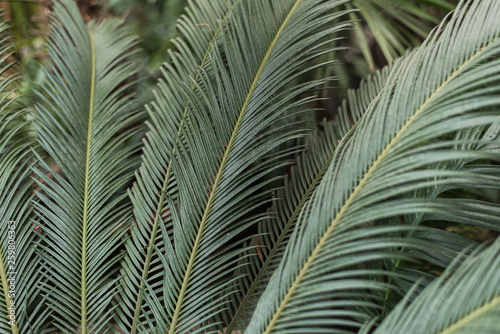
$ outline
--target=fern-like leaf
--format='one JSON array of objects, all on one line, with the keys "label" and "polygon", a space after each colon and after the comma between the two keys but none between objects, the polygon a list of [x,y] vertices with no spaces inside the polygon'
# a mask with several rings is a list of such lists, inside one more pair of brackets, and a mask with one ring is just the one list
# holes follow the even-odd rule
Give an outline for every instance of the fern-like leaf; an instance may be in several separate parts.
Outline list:
[{"label": "fern-like leaf", "polygon": [[[442,213],[456,209],[450,202],[421,198],[408,200],[405,196],[418,189],[424,189],[432,185],[452,184],[456,187],[466,186],[478,175],[471,173],[457,173],[453,170],[435,168],[436,164],[449,161],[498,158],[498,153],[472,150],[468,147],[459,147],[460,141],[447,139],[450,134],[493,124],[498,121],[500,62],[498,58],[500,51],[500,26],[497,19],[500,9],[500,4],[495,1],[469,1],[461,4],[445,27],[444,23],[427,40],[422,47],[403,60],[391,73],[382,93],[369,107],[348,141],[338,147],[332,164],[312,198],[302,211],[279,267],[261,298],[248,328],[247,333],[296,332],[335,332],[342,333],[355,331],[370,317],[365,311],[366,307],[378,308],[376,289],[383,291],[388,287],[382,280],[376,281],[371,279],[388,274],[380,270],[358,267],[376,261],[398,257],[390,250],[395,247],[425,247],[427,243],[406,239],[387,238],[385,225],[372,226],[372,222],[407,214],[426,213]],[[471,138],[468,143],[473,146],[480,144],[480,139]]]},{"label": "fern-like leaf", "polygon": [[[121,310],[119,322],[125,330],[135,333],[142,327],[147,309],[143,306],[143,295],[146,282],[150,285],[150,289],[158,291],[164,279],[165,272],[156,252],[165,252],[164,245],[161,244],[162,224],[166,224],[170,221],[171,207],[177,207],[178,188],[172,169],[171,157],[166,154],[171,139],[165,133],[177,136],[182,141],[185,124],[189,106],[183,101],[174,112],[177,119],[165,120],[157,116],[161,110],[160,105],[169,101],[175,101],[175,97],[167,95],[169,90],[166,81],[160,80],[156,94],[158,101],[149,106],[152,122],[148,124],[151,131],[146,134],[144,153],[144,163],[136,175],[138,180],[129,193],[134,205],[135,221],[131,229],[131,238],[126,242],[127,255],[122,262],[122,271],[124,279],[122,283],[119,302]],[[193,79],[198,81],[200,69],[204,67],[209,59],[209,52],[220,35],[220,29],[217,25],[218,19],[225,20],[229,15],[234,1],[220,0],[216,1],[203,1],[191,2],[186,14],[182,16],[178,23],[178,28],[182,36],[171,41],[176,49],[169,53],[169,63],[174,64],[175,70],[164,69],[165,80],[169,80],[169,75],[175,75],[179,81],[194,88]],[[178,153],[173,151],[174,156]]]},{"label": "fern-like leaf", "polygon": [[[447,269],[443,275],[429,285],[410,303],[409,302],[413,289],[373,333],[375,334],[418,333],[440,334],[477,333],[491,334],[498,333],[499,326],[498,321],[500,314],[500,238],[494,244],[485,249],[477,250],[472,254],[459,266],[454,263]],[[369,333],[369,324],[359,333]]]},{"label": "fern-like leaf", "polygon": [[[154,108],[151,112],[152,123],[164,140],[152,140],[147,143],[157,154],[145,159],[144,165],[151,165],[150,159],[158,157],[159,171],[167,170],[170,160],[175,184],[165,192],[165,207],[156,214],[164,214],[163,220],[159,226],[161,233],[154,246],[157,250],[157,260],[165,272],[142,281],[148,290],[144,294],[145,312],[141,330],[174,333],[214,331],[219,325],[219,315],[226,305],[227,296],[230,292],[232,274],[238,262],[238,255],[244,251],[233,238],[268,215],[264,212],[259,213],[257,209],[263,208],[273,189],[262,191],[265,185],[273,181],[265,178],[271,172],[284,164],[270,153],[275,147],[299,134],[292,123],[282,121],[293,114],[293,110],[312,98],[296,99],[320,82],[309,82],[287,90],[281,89],[296,76],[316,68],[305,63],[323,53],[320,38],[331,35],[344,28],[345,24],[327,25],[345,13],[332,11],[345,1],[278,1],[261,0],[237,2],[226,20],[218,24],[220,35],[210,49],[207,61],[193,80],[194,86],[186,80],[177,64],[169,65]],[[160,172],[140,181],[141,191],[149,191],[148,198],[156,198],[166,173]],[[157,207],[155,201],[140,204],[137,200],[136,211],[144,215],[141,220],[151,219],[151,207]],[[184,119],[182,134],[177,131],[177,125]],[[286,124],[273,129],[273,124]],[[163,283],[154,279],[164,277]]]},{"label": "fern-like leaf", "polygon": [[36,124],[40,144],[56,164],[51,166],[46,158],[41,164],[43,169],[52,171],[50,176],[37,169],[40,190],[37,194],[40,202],[34,204],[41,221],[44,239],[39,244],[39,253],[47,280],[40,288],[47,299],[47,307],[51,310],[54,324],[63,332],[98,332],[109,326],[109,320],[116,312],[110,305],[116,292],[117,264],[121,256],[118,251],[126,232],[131,212],[131,204],[123,188],[132,178],[139,161],[132,156],[138,150],[137,146],[129,147],[124,143],[142,129],[135,125],[141,114],[128,108],[134,103],[134,94],[128,94],[138,67],[132,59],[135,40],[118,20],[85,24],[74,1],[55,1],[51,28],[51,35],[48,48],[52,66],[46,73],[47,78],[40,94],[40,102],[37,107]]}]

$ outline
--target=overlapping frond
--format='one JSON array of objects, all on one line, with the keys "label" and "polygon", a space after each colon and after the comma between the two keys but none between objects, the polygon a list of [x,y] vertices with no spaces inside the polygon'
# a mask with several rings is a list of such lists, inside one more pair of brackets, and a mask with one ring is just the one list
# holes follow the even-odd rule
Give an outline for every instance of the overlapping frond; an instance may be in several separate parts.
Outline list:
[{"label": "overlapping frond", "polygon": [[[456,178],[461,179],[457,184],[447,182],[440,184],[436,184],[416,190],[408,195],[407,198],[417,198],[437,199],[435,206],[440,210],[429,213],[418,213],[404,216],[404,223],[413,226],[423,224],[436,225],[437,220],[464,224],[470,226],[484,228],[495,231],[500,231],[500,223],[499,219],[500,207],[497,203],[480,199],[462,198],[448,195],[441,199],[442,194],[456,189],[474,191],[474,189],[483,189],[500,190],[500,183],[498,178],[500,167],[494,164],[488,164],[484,161],[477,161],[475,156],[441,162],[434,167],[438,169],[444,169],[454,172]],[[479,245],[479,242],[456,233],[438,228],[432,228],[425,232],[408,233],[403,237],[422,240],[440,244],[440,251],[433,248],[417,250],[408,250],[403,247],[393,251],[403,252],[410,251],[414,257],[426,261],[432,265],[442,268],[447,268],[458,255],[465,249],[469,249]],[[383,267],[390,272],[389,282],[394,286],[390,289],[401,295],[395,301],[403,297],[414,284],[419,283],[415,288],[417,292],[433,280],[433,276],[425,272],[410,267],[399,259],[391,259],[384,263]],[[480,152],[498,152],[500,133],[499,123],[494,123],[485,130],[483,126],[459,132],[456,137],[459,149]],[[382,314],[387,314],[394,307],[394,300],[390,290],[382,293],[385,300]],[[472,144],[479,140],[481,145]],[[422,280],[423,276],[427,276],[427,280]],[[447,176],[443,175],[435,179]],[[453,206],[453,210],[447,209]]]},{"label": "overlapping frond", "polygon": [[[347,4],[348,8],[354,8],[359,10],[350,14],[351,19],[355,22],[354,29],[360,47],[364,57],[371,69],[373,70],[375,65],[373,54],[369,40],[374,39],[379,47],[383,55],[388,62],[392,62],[400,56],[404,54],[408,48],[414,47],[420,44],[419,40],[426,38],[428,34],[435,24],[439,24],[439,19],[430,13],[428,9],[437,10],[450,11],[454,9],[457,2],[453,0],[440,0],[436,1],[420,0],[397,1],[391,0],[354,0]],[[362,25],[366,23],[366,28]]]},{"label": "overlapping frond", "polygon": [[284,189],[280,189],[275,196],[280,200],[273,203],[269,211],[272,215],[259,223],[259,234],[252,239],[250,243],[251,248],[242,258],[243,263],[249,263],[237,272],[242,276],[237,282],[237,298],[233,298],[238,304],[233,307],[237,310],[232,312],[233,318],[225,332],[230,333],[236,326],[243,327],[246,318],[253,312],[253,308],[278,263],[299,212],[308,200],[321,179],[325,171],[331,162],[337,142],[341,136],[336,132],[334,123],[325,121],[323,132],[316,131],[306,139],[304,151],[297,159],[296,165],[291,168],[290,177],[285,178]]},{"label": "overlapping frond", "polygon": [[[41,287],[42,294],[47,298],[46,307],[51,310],[54,325],[64,332],[94,333],[105,329],[115,312],[111,302],[116,293],[117,263],[121,257],[118,250],[123,241],[131,214],[131,203],[123,187],[133,178],[133,171],[138,167],[139,159],[133,156],[138,150],[137,146],[126,146],[126,141],[142,129],[135,124],[140,117],[140,112],[131,110],[135,96],[131,88],[134,83],[137,66],[133,59],[135,40],[117,19],[104,22],[85,24],[75,3],[69,1],[55,1],[48,50],[52,66],[46,73],[46,81],[41,90],[35,123],[41,145],[51,158],[41,161],[42,169],[37,169],[39,202],[34,205],[41,222],[43,240],[38,245],[38,253],[43,262],[44,273],[48,279]],[[42,170],[51,171],[47,175]]]},{"label": "overlapping frond", "polygon": [[34,189],[33,174],[31,168],[34,163],[32,149],[35,145],[34,139],[28,131],[27,111],[18,102],[18,93],[17,70],[14,59],[12,47],[8,34],[8,26],[4,21],[0,21],[0,218],[0,280],[2,287],[0,297],[1,312],[0,323],[0,333],[19,333],[38,332],[48,312],[37,308],[40,304],[40,298],[35,288],[42,276],[38,272],[38,261],[31,246],[32,241],[38,237],[35,231],[34,218],[30,202]]},{"label": "overlapping frond", "polygon": [[[296,107],[308,102],[313,98],[298,99],[302,93],[316,86],[320,82],[308,82],[293,88],[282,89],[296,76],[316,68],[305,64],[322,53],[320,39],[344,28],[345,24],[327,25],[345,13],[332,11],[345,1],[278,1],[260,0],[236,2],[227,19],[218,23],[219,35],[209,51],[207,60],[191,82],[187,82],[177,64],[166,65],[165,84],[161,84],[155,107],[151,109],[152,129],[166,139],[154,140],[157,134],[151,135],[145,143],[158,153],[144,159],[144,166],[151,166],[150,159],[157,159],[158,173],[149,173],[149,179],[140,177],[135,191],[158,193],[166,180],[164,171],[172,164],[171,171],[175,183],[163,191],[165,204],[162,208],[157,205],[158,194],[143,196],[152,199],[144,203],[136,202],[136,214],[143,215],[140,220],[153,222],[155,216],[164,215],[159,227],[161,232],[153,245],[156,249],[154,260],[166,271],[157,275],[153,272],[144,284],[147,290],[144,294],[144,318],[141,330],[155,329],[159,333],[176,333],[213,331],[217,326],[218,314],[224,309],[239,256],[246,249],[239,247],[243,240],[233,240],[238,234],[267,216],[263,208],[273,189],[262,191],[273,180],[264,177],[285,163],[272,154],[272,150],[300,133],[293,122],[283,122],[284,118],[291,117]],[[163,282],[154,281],[162,276]],[[282,124],[274,129],[273,124]],[[182,123],[182,134],[178,129]]]},{"label": "overlapping frond", "polygon": [[[169,135],[176,136],[182,142],[185,123],[189,111],[187,101],[180,101],[180,104],[169,110],[167,118],[155,116],[163,112],[161,105],[176,101],[168,85],[169,76],[175,75],[175,79],[193,88],[192,80],[198,81],[200,71],[208,61],[209,52],[221,33],[217,20],[225,20],[230,14],[233,1],[219,0],[217,1],[201,1],[191,2],[186,14],[182,16],[178,23],[178,29],[182,36],[171,41],[176,50],[170,52],[168,63],[164,71],[165,81],[161,78],[158,85],[157,102],[148,107],[153,121],[148,124],[150,129],[146,136],[143,160],[145,161],[137,174],[137,182],[129,192],[134,204],[135,221],[131,229],[131,237],[126,244],[127,254],[122,263],[122,271],[124,279],[120,294],[120,321],[125,330],[135,333],[142,327],[147,309],[143,305],[143,293],[146,282],[157,295],[161,294],[162,283],[165,273],[163,266],[155,252],[165,252],[165,246],[161,241],[162,229],[159,225],[167,225],[171,220],[169,211],[177,206],[177,196],[178,190],[175,178],[172,172],[172,157],[166,153],[171,146]],[[174,156],[178,153],[174,150],[170,153]]]},{"label": "overlapping frond", "polygon": [[398,63],[394,64],[391,64],[369,76],[366,80],[362,80],[359,88],[355,90],[353,89],[348,90],[346,99],[342,101],[342,104],[338,111],[338,116],[336,122],[334,123],[341,138],[343,138],[350,133],[363,115],[369,107],[371,103],[375,103],[375,101],[384,88],[389,75],[398,65]]},{"label": "overlapping frond", "polygon": [[256,311],[246,332],[251,333],[292,332],[341,333],[356,331],[370,316],[365,309],[379,309],[380,296],[372,291],[387,291],[386,282],[372,279],[388,273],[365,266],[372,262],[396,258],[394,247],[423,248],[430,242],[413,238],[394,238],[387,235],[388,229],[405,231],[405,227],[398,224],[391,226],[372,222],[384,220],[393,225],[399,216],[417,214],[436,214],[446,218],[447,213],[457,209],[449,199],[419,198],[407,198],[414,191],[444,184],[459,188],[468,186],[473,180],[484,176],[477,167],[475,172],[445,168],[447,162],[499,158],[498,153],[493,150],[475,150],[483,144],[479,136],[463,136],[468,131],[476,131],[478,127],[488,127],[499,121],[500,61],[500,27],[497,18],[500,13],[500,3],[493,1],[470,1],[461,3],[447,24],[443,23],[427,40],[422,47],[401,61],[391,73],[381,94],[370,105],[349,139],[337,147],[333,161],[313,196],[300,213],[297,223],[279,266],[257,306]]},{"label": "overlapping frond", "polygon": [[[418,333],[441,334],[464,333],[498,333],[498,320],[500,316],[500,238],[495,243],[485,249],[472,253],[460,266],[454,265],[450,266],[446,272],[428,286],[408,305],[412,290],[408,295],[392,312],[373,333],[375,334]],[[363,333],[368,333],[370,325],[363,328]]]},{"label": "overlapping frond", "polygon": [[285,178],[284,189],[279,190],[276,195],[278,199],[269,210],[273,215],[259,223],[259,234],[250,243],[251,248],[243,257],[243,261],[249,264],[239,269],[243,277],[237,282],[238,288],[235,309],[232,316],[232,321],[225,331],[229,333],[236,327],[243,328],[245,321],[252,315],[254,307],[264,290],[273,272],[278,266],[298,215],[321,180],[326,170],[332,161],[335,150],[339,142],[351,131],[370,104],[380,94],[391,68],[387,67],[362,81],[358,90],[350,90],[347,98],[339,109],[338,120],[323,123],[321,129],[308,136],[305,141],[304,150],[297,158],[296,166],[292,166],[289,177]]}]

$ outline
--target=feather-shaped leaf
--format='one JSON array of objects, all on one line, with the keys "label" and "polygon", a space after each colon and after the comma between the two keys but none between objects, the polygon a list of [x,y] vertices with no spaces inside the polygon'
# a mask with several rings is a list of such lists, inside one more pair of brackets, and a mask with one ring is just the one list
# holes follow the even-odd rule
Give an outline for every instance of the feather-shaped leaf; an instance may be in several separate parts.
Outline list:
[{"label": "feather-shaped leaf", "polygon": [[[456,185],[467,184],[476,176],[434,167],[439,163],[458,160],[498,158],[498,153],[478,152],[457,145],[458,140],[448,140],[449,135],[462,130],[491,125],[499,120],[500,60],[500,27],[497,18],[500,13],[500,4],[495,1],[470,2],[461,5],[446,26],[442,26],[431,35],[420,49],[404,59],[391,74],[379,98],[371,104],[354,131],[351,139],[338,147],[333,161],[314,195],[302,211],[279,267],[273,276],[257,307],[247,333],[295,332],[353,332],[369,317],[364,311],[367,299],[376,309],[378,297],[370,291],[387,288],[383,282],[368,279],[385,274],[379,271],[358,268],[367,263],[395,257],[394,253],[386,251],[394,247],[395,239],[386,239],[383,225],[371,226],[372,221],[408,214],[442,212],[455,209],[449,204],[444,208],[445,202],[423,198],[408,200],[404,195],[414,191],[443,183]],[[401,238],[399,246],[411,248],[420,245]],[[479,140],[472,138],[469,144],[477,145]]]},{"label": "feather-shaped leaf", "polygon": [[31,168],[35,161],[33,156],[32,149],[35,145],[33,136],[28,132],[27,112],[18,101],[18,93],[17,70],[9,37],[8,25],[4,21],[0,21],[0,172],[0,245],[0,277],[2,288],[0,303],[2,310],[2,315],[0,319],[0,333],[18,333],[39,332],[43,323],[47,316],[47,310],[40,309],[40,296],[37,292],[36,288],[41,278],[39,271],[39,262],[34,253],[32,246],[32,241],[38,238],[34,217],[30,203],[34,188],[33,175]]},{"label": "feather-shaped leaf", "polygon": [[46,159],[41,165],[47,170],[56,169],[49,176],[37,169],[40,190],[37,194],[40,201],[34,205],[41,220],[44,239],[39,245],[39,252],[49,279],[41,288],[48,301],[46,306],[52,310],[54,324],[63,332],[98,332],[107,326],[115,311],[110,305],[113,297],[116,293],[117,263],[121,256],[116,252],[122,243],[131,213],[131,205],[123,188],[132,178],[139,161],[132,156],[139,148],[126,146],[125,141],[142,129],[134,125],[141,114],[128,108],[134,103],[134,95],[130,90],[138,66],[132,59],[135,40],[118,20],[85,24],[74,1],[55,1],[51,35],[48,48],[52,66],[46,73],[47,78],[40,95],[41,102],[37,106],[36,125],[40,143],[56,164],[51,167]]},{"label": "feather-shaped leaf", "polygon": [[[174,112],[178,113],[182,110],[181,114],[175,114],[178,119],[163,123],[163,119],[155,115],[161,109],[160,105],[169,101],[175,101],[175,97],[167,96],[169,89],[166,82],[160,79],[159,90],[156,94],[158,101],[150,106],[152,121],[149,125],[151,130],[146,136],[143,159],[144,163],[137,174],[137,182],[130,191],[135,210],[135,222],[131,229],[131,237],[126,243],[127,255],[122,262],[124,280],[120,294],[121,298],[120,303],[121,310],[120,321],[125,330],[136,333],[144,319],[143,295],[145,283],[150,284],[151,290],[161,286],[165,272],[156,252],[165,252],[161,241],[162,230],[159,224],[167,224],[170,220],[170,207],[177,207],[177,185],[172,171],[173,165],[166,151],[171,144],[168,134],[175,135],[182,141],[185,122],[188,114],[188,105],[183,101]],[[229,16],[233,1],[220,0],[216,1],[203,1],[191,2],[186,14],[178,21],[178,28],[182,36],[171,41],[176,48],[169,53],[169,62],[175,69],[167,73],[168,67],[164,72],[166,81],[170,75],[175,75],[176,79],[194,88],[193,79],[198,81],[200,69],[206,65],[210,50],[220,34],[220,28],[216,25],[219,19],[225,20]],[[178,153],[173,151],[174,156]]]},{"label": "feather-shaped leaf", "polygon": [[[144,192],[145,202],[133,199],[141,221],[152,221],[153,213],[164,215],[155,245],[157,258],[150,260],[165,272],[151,272],[147,282],[142,281],[147,288],[144,300],[144,317],[141,330],[151,330],[152,325],[157,332],[182,333],[190,331],[200,332],[213,330],[230,289],[230,278],[242,250],[234,237],[266,216],[265,212],[258,213],[270,196],[272,190],[260,191],[271,181],[263,177],[284,164],[270,154],[274,148],[298,134],[292,122],[271,131],[272,125],[293,114],[294,108],[312,99],[297,100],[299,95],[320,83],[311,82],[286,90],[281,89],[296,76],[315,67],[303,65],[322,53],[320,39],[341,30],[345,25],[327,25],[344,12],[329,12],[345,1],[278,1],[260,0],[237,2],[226,20],[217,24],[220,34],[210,50],[206,62],[190,84],[175,63],[166,67],[165,84],[161,84],[156,103],[151,111],[153,131],[146,144],[156,154],[145,157],[144,166],[152,166],[154,158],[157,173],[143,171],[134,191]],[[168,163],[172,163],[173,184],[162,192]],[[164,194],[164,206],[158,206],[157,198],[160,191]],[[137,255],[135,259],[142,259],[144,255]],[[182,134],[177,130],[182,123]]]}]

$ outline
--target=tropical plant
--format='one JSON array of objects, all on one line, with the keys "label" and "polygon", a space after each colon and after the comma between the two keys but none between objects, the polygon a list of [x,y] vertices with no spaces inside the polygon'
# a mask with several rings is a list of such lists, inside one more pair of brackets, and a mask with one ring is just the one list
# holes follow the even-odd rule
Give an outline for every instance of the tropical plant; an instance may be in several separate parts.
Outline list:
[{"label": "tropical plant", "polygon": [[[355,0],[345,5],[348,8],[354,8],[359,11],[349,13],[354,25],[355,33],[360,48],[370,68],[375,68],[375,62],[369,39],[373,39],[386,60],[391,62],[400,56],[404,54],[407,49],[419,45],[419,38],[425,40],[433,24],[439,24],[439,19],[434,15],[430,14],[427,9],[450,11],[455,7],[456,1],[426,0],[394,1],[372,0]],[[365,32],[366,27],[370,33]],[[365,21],[365,26],[361,23]]]},{"label": "tropical plant", "polygon": [[[500,3],[494,0],[463,1],[426,39],[420,47],[363,80],[358,90],[348,91],[335,120],[311,122],[321,87],[332,79],[318,75],[333,64],[339,34],[352,27],[358,5],[374,6],[370,17],[377,17],[378,2],[337,0],[193,0],[177,24],[179,36],[173,39],[152,101],[144,108],[140,105],[138,41],[123,22],[115,18],[85,23],[73,0],[55,0],[47,45],[50,63],[44,70],[45,81],[31,96],[34,106],[26,106],[21,98],[19,78],[7,22],[1,21],[0,142],[0,278],[2,283],[0,333],[238,333],[410,333],[498,333],[500,306],[500,242],[494,240],[500,228],[500,165]],[[435,19],[416,0],[403,7],[410,14]],[[490,232],[487,239],[456,232],[461,225]],[[399,37],[408,33],[396,26],[389,28]],[[371,20],[371,30],[389,27]],[[446,7],[445,1],[426,1],[433,5]]]}]

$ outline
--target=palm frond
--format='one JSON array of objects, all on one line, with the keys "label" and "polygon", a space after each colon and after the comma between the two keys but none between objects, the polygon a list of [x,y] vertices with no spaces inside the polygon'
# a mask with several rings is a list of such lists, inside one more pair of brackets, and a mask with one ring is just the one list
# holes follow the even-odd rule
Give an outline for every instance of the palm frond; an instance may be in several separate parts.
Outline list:
[{"label": "palm frond", "polygon": [[[370,278],[388,274],[383,271],[366,268],[369,263],[398,257],[390,250],[395,247],[420,248],[430,244],[410,238],[388,238],[386,232],[389,227],[382,224],[373,225],[373,221],[390,220],[401,215],[442,213],[455,210],[451,203],[425,198],[407,200],[406,195],[416,190],[451,183],[456,187],[467,186],[478,174],[435,168],[438,164],[450,161],[499,158],[497,152],[471,150],[482,141],[471,136],[466,147],[460,147],[461,139],[448,139],[455,133],[493,124],[499,121],[500,60],[500,26],[496,18],[500,12],[500,5],[497,1],[461,2],[447,25],[443,24],[429,37],[421,48],[404,59],[391,74],[382,92],[370,106],[353,132],[352,137],[337,148],[333,161],[314,195],[301,212],[294,231],[278,268],[261,298],[247,330],[248,333],[295,332],[318,332],[342,333],[356,331],[370,316],[364,312],[366,308],[378,308],[379,297],[373,291],[386,291],[387,284]],[[391,228],[404,230],[410,227],[396,225]]]},{"label": "palm frond", "polygon": [[[410,296],[413,291],[401,302],[373,333],[377,334],[406,333],[410,334],[415,333],[443,334],[460,333],[498,333],[498,319],[500,315],[500,238],[495,243],[485,249],[477,250],[472,254],[459,266],[455,263],[448,268],[445,273],[426,287],[413,301],[409,303]],[[363,329],[363,333],[368,333],[369,325]]]},{"label": "palm frond", "polygon": [[[445,183],[440,185],[436,184],[426,188],[419,189],[408,195],[408,198],[426,198],[435,200],[434,206],[437,210],[431,213],[423,213],[404,216],[405,223],[411,225],[427,224],[436,225],[436,221],[444,221],[500,231],[499,217],[500,205],[483,200],[457,197],[453,198],[440,198],[442,194],[455,189],[467,190],[482,189],[489,189],[500,190],[500,184],[498,180],[499,166],[469,159],[458,159],[451,161],[441,162],[434,168],[455,171],[455,177],[462,178],[459,184]],[[432,243],[439,243],[442,249],[438,252],[432,248],[420,250],[410,250],[413,256],[428,262],[432,265],[446,268],[465,249],[480,245],[477,241],[439,228],[433,228],[426,232],[409,233],[404,237],[430,241]],[[458,133],[456,138],[457,142],[463,142],[458,146],[464,150],[470,150],[478,152],[488,152],[499,147],[500,130],[497,122],[484,131],[484,127],[473,128]],[[391,276],[388,281],[395,286],[391,289],[403,297],[409,287],[418,282],[417,290],[423,288],[433,279],[430,275],[428,280],[420,279],[427,274],[414,268],[408,268],[401,260],[393,259],[383,264],[388,271],[404,274]],[[383,314],[389,313],[393,306],[391,299],[391,290],[385,293]],[[481,145],[471,145],[471,141],[481,140]],[[408,251],[403,247],[397,251],[403,252]],[[446,209],[453,206],[453,210]]]},{"label": "palm frond", "polygon": [[[138,67],[133,58],[135,40],[118,20],[85,24],[74,1],[55,1],[48,50],[52,66],[46,73],[47,79],[40,94],[40,102],[37,106],[36,125],[40,144],[54,162],[51,167],[47,158],[41,162],[42,169],[37,169],[39,190],[37,194],[39,201],[34,203],[43,231],[43,240],[39,244],[39,255],[43,262],[43,269],[48,281],[40,287],[47,300],[47,307],[51,310],[54,325],[64,332],[98,332],[107,326],[115,311],[110,305],[116,292],[117,264],[121,257],[118,251],[125,235],[131,212],[131,203],[123,188],[133,177],[133,172],[138,166],[139,159],[132,157],[139,147],[128,147],[123,143],[142,129],[134,124],[141,117],[140,112],[128,110],[134,102],[134,93],[130,93]],[[52,171],[47,176],[42,170]]]},{"label": "palm frond", "polygon": [[[158,159],[159,171],[166,170],[171,160],[176,191],[165,190],[165,206],[156,215],[163,215],[159,235],[155,244],[158,266],[162,266],[164,273],[149,278],[144,295],[144,317],[139,330],[175,333],[213,331],[218,327],[218,316],[227,304],[223,302],[230,292],[231,277],[243,249],[239,245],[242,241],[233,238],[268,215],[264,212],[260,212],[273,190],[261,191],[265,185],[273,181],[263,177],[284,164],[269,153],[280,144],[300,134],[292,121],[270,131],[273,125],[292,115],[295,108],[313,98],[296,99],[321,82],[311,82],[286,90],[281,89],[298,74],[315,69],[304,64],[322,53],[320,39],[344,28],[345,24],[327,25],[345,12],[330,12],[345,1],[260,1],[237,2],[226,20],[218,24],[220,35],[208,53],[208,60],[193,82],[188,84],[175,63],[167,68],[165,85],[161,85],[155,108],[150,112],[154,127],[166,140],[147,141],[156,154],[145,159],[144,166],[153,164],[148,159]],[[160,172],[138,181],[138,190],[150,192],[147,198],[156,199],[166,173]],[[154,201],[143,203],[136,202],[136,212],[144,216],[140,220],[147,221],[158,207]],[[176,132],[179,123],[184,119],[182,134]],[[164,282],[154,281],[161,276]]]},{"label": "palm frond", "polygon": [[0,277],[2,288],[0,299],[2,314],[0,318],[0,332],[5,333],[18,333],[39,332],[42,324],[47,316],[47,312],[40,309],[40,296],[35,289],[42,276],[38,273],[38,261],[31,246],[32,241],[38,238],[34,223],[35,219],[30,203],[34,189],[33,174],[30,167],[35,163],[31,148],[35,146],[34,139],[28,131],[27,111],[18,103],[18,92],[17,71],[9,36],[9,28],[6,22],[0,20],[0,203],[0,216],[2,220],[0,224]]},{"label": "palm frond", "polygon": [[[151,131],[147,133],[145,143],[143,165],[136,175],[138,181],[129,192],[134,204],[135,222],[130,230],[131,238],[126,242],[127,255],[122,262],[123,282],[120,293],[120,321],[125,330],[136,333],[145,319],[143,313],[147,311],[143,306],[143,296],[145,283],[149,283],[152,289],[160,288],[165,272],[156,252],[165,252],[164,247],[161,243],[162,230],[159,224],[167,224],[170,220],[171,203],[176,208],[178,189],[175,177],[172,173],[172,159],[162,147],[170,147],[170,139],[164,132],[177,136],[181,142],[188,113],[188,104],[184,101],[174,110],[168,110],[179,119],[162,119],[155,114],[163,112],[161,105],[175,100],[174,96],[167,95],[169,91],[168,82],[170,76],[175,75],[177,80],[193,88],[196,86],[190,80],[198,81],[201,70],[209,60],[209,52],[220,35],[219,19],[224,21],[230,15],[233,1],[221,0],[218,1],[203,1],[191,2],[186,14],[182,16],[178,23],[178,29],[182,36],[171,41],[176,50],[169,52],[169,62],[173,67],[166,66],[163,72],[166,81],[161,79],[158,85],[159,91],[156,95],[158,100],[149,107],[152,121],[149,125]],[[171,154],[176,157],[177,152],[174,148]]]},{"label": "palm frond", "polygon": [[387,67],[362,81],[358,90],[350,90],[339,111],[337,120],[333,122],[324,122],[321,131],[317,130],[306,138],[304,149],[303,153],[297,158],[296,166],[291,168],[290,176],[286,178],[284,188],[277,192],[278,201],[274,202],[269,211],[275,214],[259,223],[259,234],[250,243],[251,248],[243,257],[246,266],[239,269],[243,277],[236,282],[239,287],[236,291],[239,296],[235,299],[240,302],[235,308],[231,322],[225,331],[229,333],[237,326],[241,328],[251,315],[274,270],[278,267],[280,257],[283,253],[298,215],[307,202],[321,180],[327,168],[331,164],[336,147],[342,138],[348,138],[347,134],[351,131],[370,104],[381,91],[390,72],[391,68]]}]

